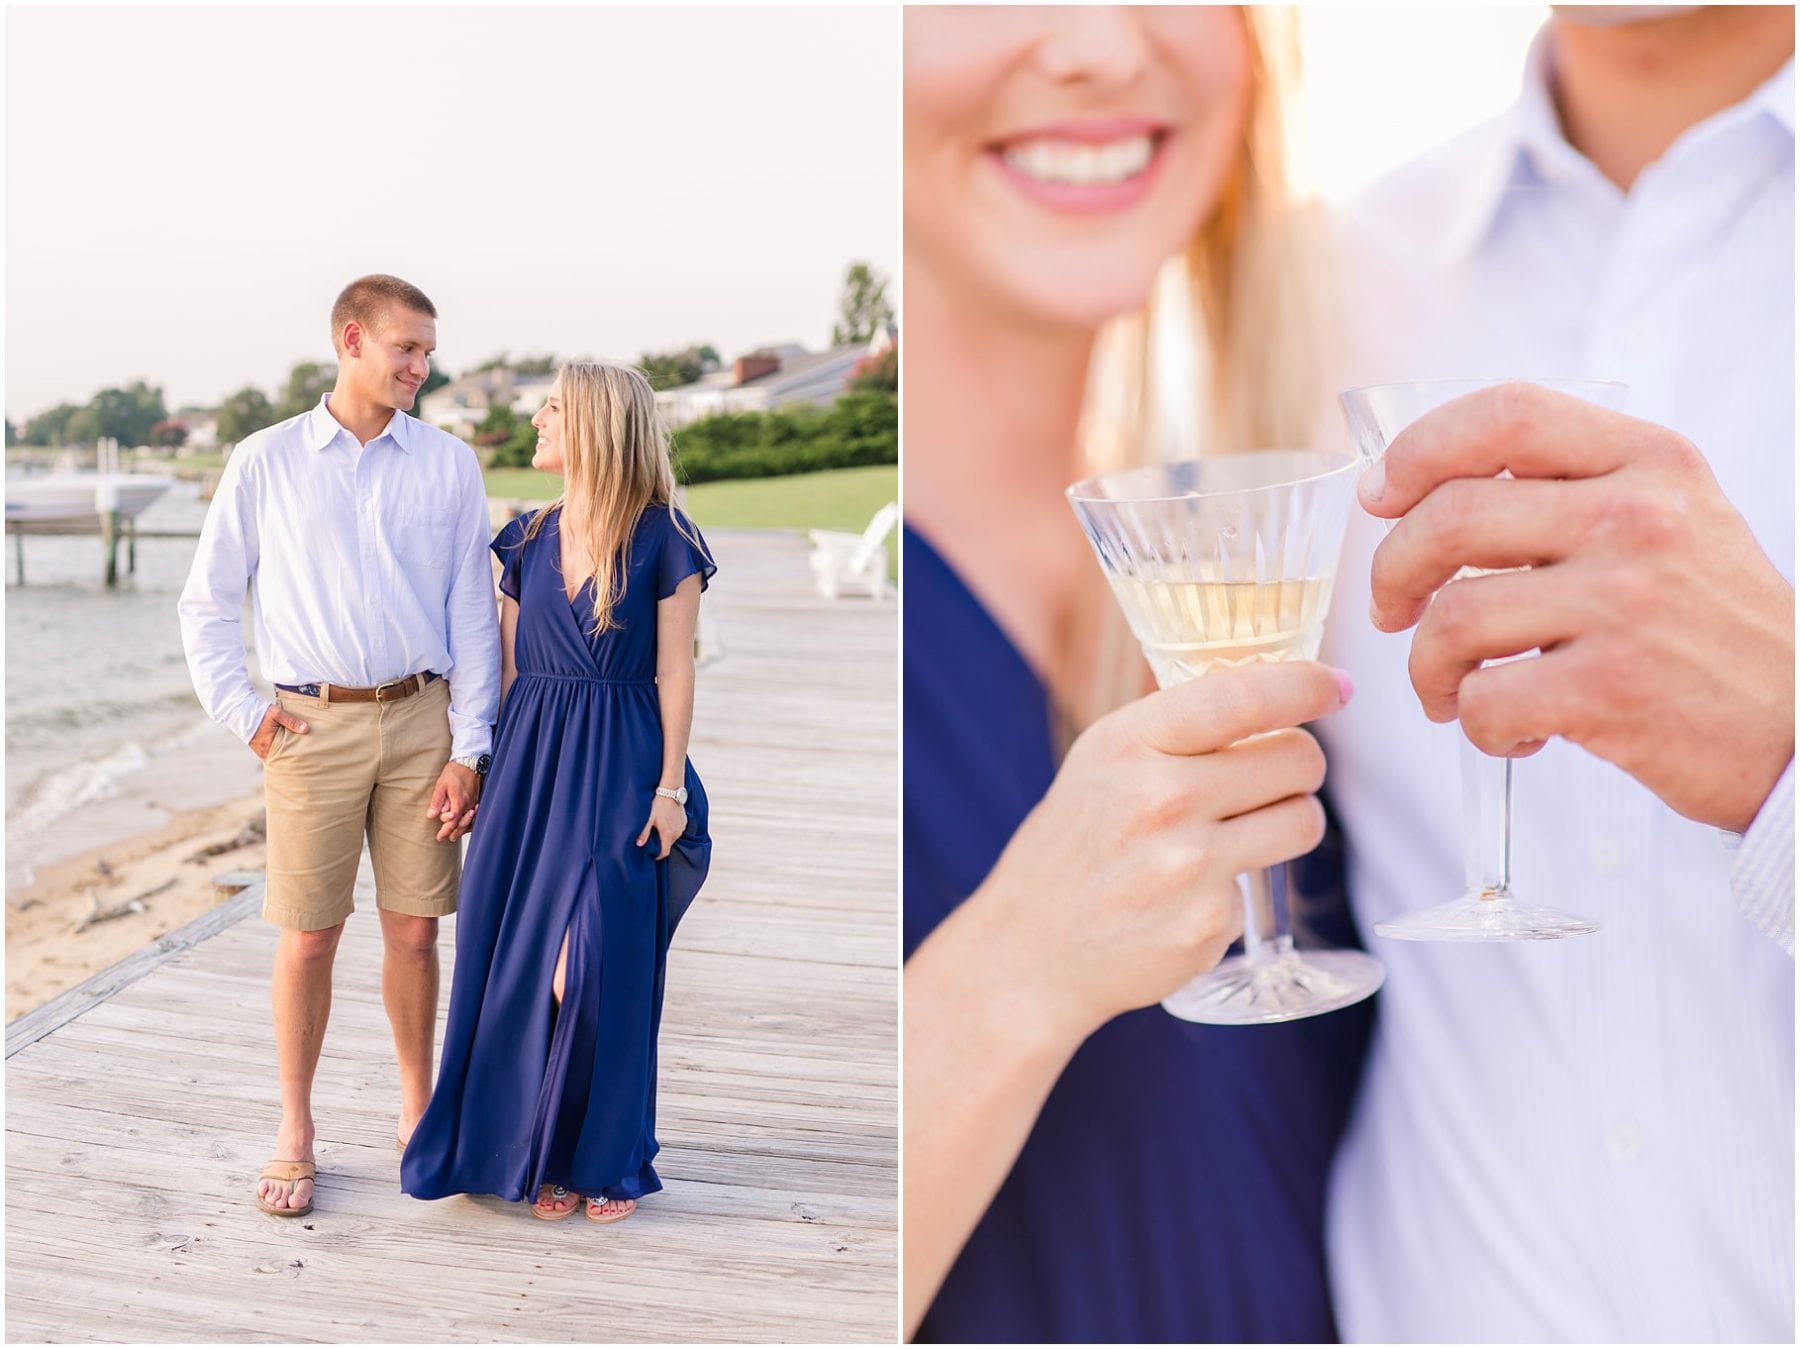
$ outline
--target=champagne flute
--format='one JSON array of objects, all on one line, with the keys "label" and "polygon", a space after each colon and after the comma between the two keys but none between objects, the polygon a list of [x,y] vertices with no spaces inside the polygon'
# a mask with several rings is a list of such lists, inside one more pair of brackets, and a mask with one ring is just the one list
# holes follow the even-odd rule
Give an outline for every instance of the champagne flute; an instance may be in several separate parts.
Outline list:
[{"label": "champagne flute", "polygon": [[[1122,610],[1162,688],[1235,665],[1316,657],[1360,464],[1351,455],[1270,450],[1125,471],[1081,480],[1067,494]],[[1357,950],[1297,950],[1293,942],[1284,867],[1239,878],[1245,905],[1244,952],[1185,985],[1162,1003],[1177,1018],[1212,1024],[1251,1024],[1286,1021],[1336,1010],[1374,994],[1385,976],[1380,962]]]},{"label": "champagne flute", "polygon": [[[1599,929],[1597,921],[1519,899],[1513,887],[1512,842],[1514,759],[1489,757],[1464,738],[1460,744],[1463,791],[1465,891],[1452,901],[1375,924],[1374,932],[1387,938],[1421,941],[1495,941],[1552,940],[1589,934]],[[1340,394],[1340,403],[1360,459],[1371,465],[1384,455],[1395,436],[1421,416],[1457,398],[1514,380],[1495,378],[1402,383],[1351,389]],[[1527,382],[1617,411],[1622,407],[1627,390],[1622,383],[1533,378]],[[1490,574],[1480,569],[1462,568],[1457,578]],[[1535,652],[1501,659],[1530,659]]]}]

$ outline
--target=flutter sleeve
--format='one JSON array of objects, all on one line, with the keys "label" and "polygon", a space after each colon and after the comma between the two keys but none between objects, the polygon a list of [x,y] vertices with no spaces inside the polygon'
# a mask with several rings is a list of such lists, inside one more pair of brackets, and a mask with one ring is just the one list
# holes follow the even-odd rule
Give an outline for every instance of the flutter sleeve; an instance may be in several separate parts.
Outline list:
[{"label": "flutter sleeve", "polygon": [[517,602],[520,597],[520,583],[525,534],[530,516],[521,516],[510,521],[502,528],[490,544],[490,549],[502,564],[498,585],[502,593]]},{"label": "flutter sleeve", "polygon": [[717,570],[708,547],[698,529],[686,516],[677,511],[669,516],[658,567],[656,594],[659,600],[668,599],[688,576],[699,574],[703,591]]}]

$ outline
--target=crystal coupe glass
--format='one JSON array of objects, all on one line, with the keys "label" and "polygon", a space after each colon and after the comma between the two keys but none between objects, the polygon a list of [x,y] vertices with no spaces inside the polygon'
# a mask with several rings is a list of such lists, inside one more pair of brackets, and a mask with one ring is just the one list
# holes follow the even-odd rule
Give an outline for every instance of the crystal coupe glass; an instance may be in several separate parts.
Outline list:
[{"label": "crystal coupe glass", "polygon": [[[1600,927],[1596,921],[1522,899],[1513,890],[1512,839],[1514,759],[1486,756],[1465,739],[1460,744],[1463,785],[1465,891],[1452,901],[1375,924],[1375,933],[1388,938],[1421,941],[1496,941],[1551,940],[1590,934]],[[1549,379],[1521,381],[1496,378],[1402,383],[1353,389],[1340,393],[1340,403],[1360,459],[1370,465],[1383,457],[1395,437],[1419,417],[1457,398],[1503,383],[1527,382],[1617,411],[1622,407],[1627,389],[1619,383]],[[1463,568],[1457,578],[1486,574],[1478,569]],[[1503,659],[1530,659],[1533,652]]]},{"label": "crystal coupe glass", "polygon": [[[1256,662],[1316,657],[1360,464],[1352,456],[1311,451],[1269,450],[1135,469],[1086,479],[1068,488],[1068,497],[1161,688],[1203,677],[1216,670]],[[1378,960],[1355,950],[1298,950],[1293,943],[1283,867],[1240,878],[1245,904],[1244,950],[1165,999],[1164,1008],[1184,1020],[1216,1024],[1251,1024],[1286,1021],[1336,1010],[1366,998],[1380,988],[1385,972]]]}]

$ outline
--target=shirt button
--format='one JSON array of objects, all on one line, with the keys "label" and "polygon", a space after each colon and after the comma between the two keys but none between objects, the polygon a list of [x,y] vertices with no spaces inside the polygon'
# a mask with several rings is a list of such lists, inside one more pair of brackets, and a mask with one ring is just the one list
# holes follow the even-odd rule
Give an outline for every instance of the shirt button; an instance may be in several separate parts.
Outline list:
[{"label": "shirt button", "polygon": [[1626,1121],[1615,1126],[1606,1134],[1605,1145],[1609,1157],[1614,1161],[1627,1162],[1634,1160],[1641,1154],[1643,1146],[1642,1130],[1635,1122]]},{"label": "shirt button", "polygon": [[1624,846],[1614,839],[1603,838],[1595,841],[1591,848],[1591,864],[1598,874],[1609,876],[1618,874],[1624,870],[1629,860],[1629,856]]}]

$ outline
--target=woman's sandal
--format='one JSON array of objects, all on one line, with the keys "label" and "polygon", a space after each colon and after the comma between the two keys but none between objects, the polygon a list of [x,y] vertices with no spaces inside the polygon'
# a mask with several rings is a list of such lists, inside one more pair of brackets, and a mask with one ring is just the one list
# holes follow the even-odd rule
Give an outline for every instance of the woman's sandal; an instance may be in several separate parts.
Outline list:
[{"label": "woman's sandal", "polygon": [[[291,1199],[299,1182],[303,1180],[314,1180],[316,1193],[316,1165],[310,1162],[286,1160],[272,1160],[264,1169],[259,1179],[274,1180],[287,1184],[287,1197]],[[263,1212],[277,1217],[288,1218],[304,1216],[312,1212],[313,1206],[311,1199],[301,1208],[282,1208],[274,1206],[264,1198],[259,1188],[256,1198],[259,1209]]]},{"label": "woman's sandal", "polygon": [[[545,1186],[540,1188],[538,1198],[533,1202],[531,1211],[535,1217],[548,1221],[561,1221],[573,1215],[581,1199],[563,1186]],[[553,1207],[544,1207],[545,1191],[549,1192],[548,1198],[552,1201],[568,1199],[573,1200],[568,1208],[559,1210]]]},{"label": "woman's sandal", "polygon": [[[591,1196],[586,1201],[584,1213],[588,1221],[599,1224],[609,1224],[625,1220],[635,1212],[635,1201],[630,1199],[622,1200],[613,1200],[603,1196]],[[628,1206],[616,1212],[608,1214],[601,1211],[607,1203],[622,1203]]]}]

